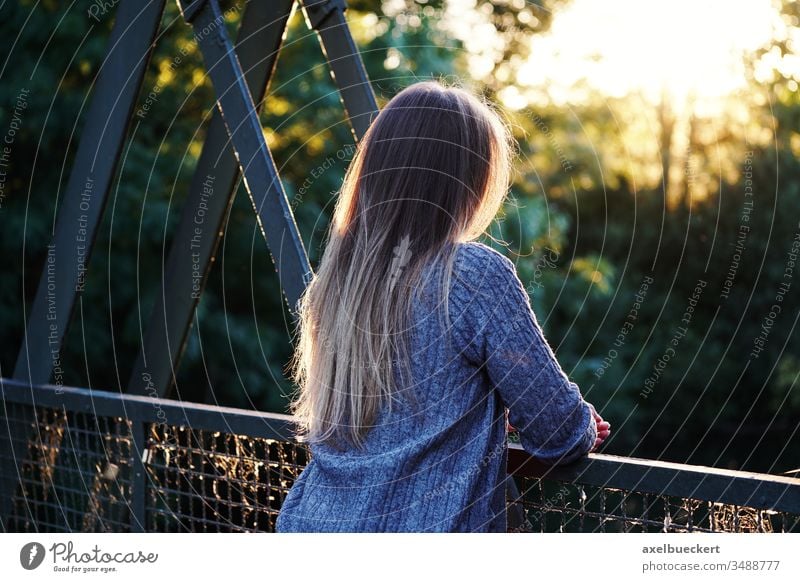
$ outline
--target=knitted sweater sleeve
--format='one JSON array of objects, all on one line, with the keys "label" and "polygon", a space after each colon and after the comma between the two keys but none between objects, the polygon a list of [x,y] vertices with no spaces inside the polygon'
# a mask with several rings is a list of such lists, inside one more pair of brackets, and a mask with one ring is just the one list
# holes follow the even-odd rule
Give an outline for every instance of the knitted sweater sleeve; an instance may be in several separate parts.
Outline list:
[{"label": "knitted sweater sleeve", "polygon": [[588,453],[594,444],[597,434],[592,405],[585,401],[577,385],[569,380],[544,337],[531,306],[529,297],[517,275],[513,263],[501,254],[481,243],[467,243],[456,274],[461,283],[454,286],[452,293],[461,314],[454,326],[456,333],[460,333],[464,356],[475,365],[485,370],[492,384],[509,410],[509,422],[518,430],[523,448],[534,457],[547,464],[563,464],[571,462]]}]

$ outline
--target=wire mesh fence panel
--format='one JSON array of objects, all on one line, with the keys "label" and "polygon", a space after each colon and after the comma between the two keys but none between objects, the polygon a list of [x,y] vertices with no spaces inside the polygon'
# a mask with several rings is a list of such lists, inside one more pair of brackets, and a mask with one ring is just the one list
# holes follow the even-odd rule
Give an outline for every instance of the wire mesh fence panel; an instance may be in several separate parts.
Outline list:
[{"label": "wire mesh fence panel", "polygon": [[[47,408],[37,408],[35,417],[36,421],[18,434],[29,434],[25,459],[20,466],[19,485],[13,498],[12,512],[6,521],[8,531],[31,532],[97,532],[129,530],[129,511],[128,502],[131,490],[130,423],[123,418],[99,417],[86,413]],[[9,423],[16,424],[24,404],[11,403],[6,406]]]},{"label": "wire mesh fence panel", "polygon": [[153,424],[150,430],[145,454],[148,478],[147,489],[147,515],[149,531],[200,531],[207,532],[274,531],[276,519],[286,493],[309,460],[308,450],[292,441],[282,441],[180,427],[176,428]]},{"label": "wire mesh fence panel", "polygon": [[523,506],[527,520],[523,526],[512,531],[526,532],[614,532],[618,533],[639,532],[751,532],[757,533],[800,532],[800,515],[785,512],[672,496],[625,490],[616,488],[563,482],[557,480],[518,476],[517,481],[521,498],[510,501]]},{"label": "wire mesh fence panel", "polygon": [[[291,418],[280,415],[75,388],[32,387],[7,381],[3,387],[6,430],[0,432],[0,459],[4,466],[15,449],[24,453],[17,471],[0,474],[3,491],[11,491],[8,514],[2,516],[3,530],[20,532],[113,531],[212,532],[272,531],[287,493],[310,459],[309,449],[291,438]],[[514,532],[800,532],[800,479],[597,454],[570,467],[542,467],[516,445],[509,445],[509,470],[520,492],[507,501],[524,515],[521,525],[514,522]]]}]

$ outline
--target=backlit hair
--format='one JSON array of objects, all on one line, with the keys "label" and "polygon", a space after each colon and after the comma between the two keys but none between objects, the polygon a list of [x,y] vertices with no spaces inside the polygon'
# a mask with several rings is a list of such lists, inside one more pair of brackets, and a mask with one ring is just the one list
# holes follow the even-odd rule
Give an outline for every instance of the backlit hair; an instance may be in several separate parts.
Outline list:
[{"label": "backlit hair", "polygon": [[456,243],[477,239],[489,226],[508,192],[513,141],[507,126],[491,104],[461,88],[426,80],[405,88],[387,103],[359,144],[345,177],[320,265],[299,303],[298,340],[292,364],[292,375],[300,390],[292,406],[303,440],[360,446],[381,407],[390,404],[411,380],[406,330],[415,290],[420,282],[421,269],[432,260],[445,265],[440,305],[446,305]]}]

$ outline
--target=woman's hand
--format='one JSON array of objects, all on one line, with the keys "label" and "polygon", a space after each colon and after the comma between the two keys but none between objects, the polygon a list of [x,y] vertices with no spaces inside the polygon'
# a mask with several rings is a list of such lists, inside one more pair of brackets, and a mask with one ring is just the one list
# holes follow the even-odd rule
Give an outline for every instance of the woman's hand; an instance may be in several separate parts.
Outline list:
[{"label": "woman's hand", "polygon": [[[610,435],[611,431],[611,427],[610,423],[604,420],[596,411],[593,405],[590,404],[591,409],[594,421],[596,422],[597,430],[597,437],[593,446],[589,452],[594,452]],[[509,412],[507,408],[505,411],[507,432],[515,432],[516,430],[510,423],[508,419]]]},{"label": "woman's hand", "polygon": [[597,413],[593,406],[591,406],[592,413],[597,426],[597,436],[595,443],[590,452],[594,452],[608,437],[611,431],[611,426],[609,422],[604,421],[602,417]]},{"label": "woman's hand", "polygon": [[507,407],[505,410],[506,426],[506,428],[508,433],[515,432],[516,428],[511,425],[509,421],[509,411]]}]

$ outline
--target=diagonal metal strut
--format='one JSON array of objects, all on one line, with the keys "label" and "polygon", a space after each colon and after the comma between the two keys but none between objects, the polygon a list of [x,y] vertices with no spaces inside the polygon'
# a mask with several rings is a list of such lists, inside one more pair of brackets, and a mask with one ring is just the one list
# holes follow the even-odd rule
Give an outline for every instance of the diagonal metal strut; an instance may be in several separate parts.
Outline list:
[{"label": "diagonal metal strut", "polygon": [[[144,333],[143,343],[129,380],[128,391],[134,394],[166,396],[173,382],[199,300],[212,266],[225,220],[233,201],[240,170],[222,115],[217,107],[212,115],[205,141],[165,266],[162,270],[163,278]],[[236,50],[257,114],[274,70],[294,0],[277,0],[273,2],[248,2],[241,21]]]},{"label": "diagonal metal strut", "polygon": [[[49,383],[55,365],[59,365],[62,345],[77,299],[81,294],[97,231],[143,79],[163,12],[165,0],[150,0],[144,4],[139,0],[121,0],[109,41],[110,51],[100,70],[86,116],[87,121],[83,130],[65,194],[58,211],[55,229],[33,304],[26,323],[26,331],[13,375],[14,379],[36,384]],[[7,420],[8,440],[2,438],[3,448],[0,452],[0,520],[10,515],[15,492],[20,480],[19,472],[30,442],[38,443],[38,435],[30,432],[36,421],[32,410]]]},{"label": "diagonal metal strut", "polygon": [[[217,93],[226,97],[222,114],[218,109],[213,115],[207,138],[164,272],[164,280],[149,322],[143,344],[129,381],[129,392],[165,396],[172,386],[200,295],[212,267],[222,225],[235,195],[233,189],[242,166],[253,164],[249,180],[245,170],[245,183],[275,262],[290,307],[294,307],[307,282],[311,271],[292,215],[258,122],[258,111],[265,95],[293,4],[292,0],[281,0],[275,4],[248,2],[236,48],[237,65],[223,47],[229,45],[220,17],[203,0],[182,5],[183,16],[194,25],[211,76]],[[366,71],[344,17],[345,3],[340,0],[303,0],[308,25],[317,30],[356,140],[364,136],[378,108]],[[205,203],[204,225],[198,230],[195,211]],[[235,154],[237,142],[247,144],[244,156]],[[205,8],[210,12],[203,20],[196,20]],[[276,252],[276,245],[287,245],[288,251]],[[225,115],[234,121],[226,124]],[[256,161],[252,156],[265,156]]]}]

